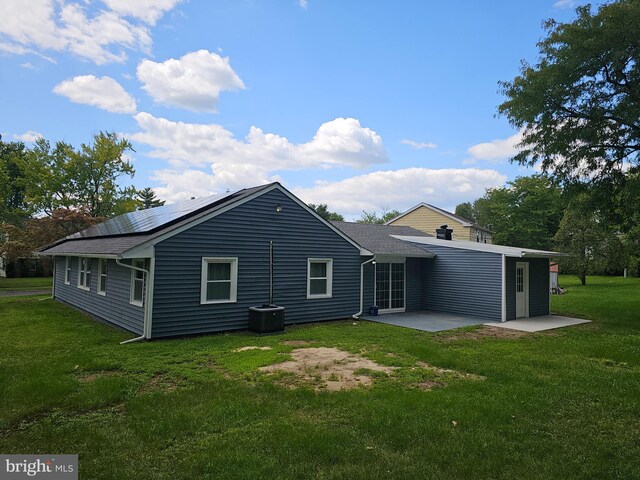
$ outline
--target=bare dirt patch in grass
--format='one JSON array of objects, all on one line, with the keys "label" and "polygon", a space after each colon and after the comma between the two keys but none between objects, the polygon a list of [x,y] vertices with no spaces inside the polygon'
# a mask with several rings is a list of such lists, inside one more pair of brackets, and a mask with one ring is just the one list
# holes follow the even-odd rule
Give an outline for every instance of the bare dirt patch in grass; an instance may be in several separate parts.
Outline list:
[{"label": "bare dirt patch in grass", "polygon": [[[260,372],[273,373],[279,372],[291,374],[303,383],[316,385],[316,389],[324,389],[332,391],[352,389],[361,386],[369,386],[372,382],[371,376],[364,374],[363,370],[386,373],[392,373],[396,367],[383,366],[359,355],[350,353],[336,348],[323,347],[295,348],[291,353],[293,359],[282,363],[261,367]],[[288,383],[287,386],[295,386]]]},{"label": "bare dirt patch in grass", "polygon": [[311,342],[310,341],[302,340],[287,340],[282,342],[282,344],[290,346],[305,346],[311,344]]},{"label": "bare dirt patch in grass", "polygon": [[235,349],[234,352],[240,352],[254,350],[258,350],[267,351],[272,349],[272,347],[266,346],[246,346]]},{"label": "bare dirt patch in grass", "polygon": [[447,369],[433,366],[421,361],[416,362],[416,367],[433,372],[434,373],[442,376],[446,376],[456,378],[460,378],[472,380],[484,380],[487,378],[481,375],[462,372],[455,370],[451,369]]},{"label": "bare dirt patch in grass", "polygon": [[530,333],[526,332],[496,327],[486,326],[486,325],[471,331],[456,332],[434,337],[437,339],[443,341],[469,340],[478,340],[486,338],[515,339],[530,335]]},{"label": "bare dirt patch in grass", "polygon": [[426,381],[419,383],[417,386],[419,389],[428,391],[436,388],[440,388],[446,386],[446,383],[433,381]]},{"label": "bare dirt patch in grass", "polygon": [[141,386],[138,390],[138,394],[142,394],[161,391],[166,393],[170,393],[176,390],[179,386],[179,382],[175,379],[163,374],[155,374],[154,376]]},{"label": "bare dirt patch in grass", "polygon": [[77,380],[82,383],[91,383],[101,378],[108,377],[119,376],[123,374],[123,372],[116,370],[107,370],[105,371],[83,372],[79,372],[74,375]]}]

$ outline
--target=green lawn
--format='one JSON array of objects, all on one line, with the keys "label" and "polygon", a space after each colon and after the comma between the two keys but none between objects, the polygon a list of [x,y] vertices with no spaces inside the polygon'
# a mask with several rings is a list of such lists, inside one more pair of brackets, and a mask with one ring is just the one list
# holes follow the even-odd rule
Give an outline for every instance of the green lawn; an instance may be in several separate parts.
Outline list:
[{"label": "green lawn", "polygon": [[31,290],[50,289],[52,285],[52,278],[50,277],[17,278],[10,278],[0,277],[0,292],[4,291],[19,290]]},{"label": "green lawn", "polygon": [[[479,337],[477,328],[434,334],[365,322],[346,321],[290,327],[285,335],[261,337],[240,333],[122,345],[117,343],[132,336],[101,324],[51,300],[0,298],[0,451],[4,453],[77,453],[80,457],[80,478],[129,479],[260,478],[370,479],[425,478],[466,479],[628,479],[640,477],[640,281],[636,279],[589,278],[586,288],[569,277],[560,279],[568,293],[553,299],[553,311],[594,319],[593,323],[517,338]],[[335,347],[365,356],[381,364],[399,367],[390,377],[377,373],[372,388],[335,392],[283,387],[257,368],[285,360],[294,346],[282,343],[288,340],[308,340],[312,346]],[[468,378],[416,367],[417,361],[476,375]],[[233,351],[241,346],[271,346],[272,350]],[[441,386],[427,392],[417,387],[433,379]]]}]

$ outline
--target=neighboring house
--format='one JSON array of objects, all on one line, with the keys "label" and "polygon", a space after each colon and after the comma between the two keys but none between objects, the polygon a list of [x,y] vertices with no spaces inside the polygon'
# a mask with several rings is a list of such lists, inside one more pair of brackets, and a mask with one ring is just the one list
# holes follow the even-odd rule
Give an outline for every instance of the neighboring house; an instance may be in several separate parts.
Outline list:
[{"label": "neighboring house", "polygon": [[445,224],[453,229],[453,240],[463,240],[482,243],[492,243],[492,232],[489,230],[464,218],[429,204],[424,203],[420,203],[398,216],[387,222],[386,225],[403,226],[409,226],[435,236],[436,230]]},{"label": "neighboring house", "polygon": [[49,260],[40,258],[35,255],[18,259],[17,261],[10,261],[5,257],[0,255],[0,277],[9,277],[13,278],[18,277],[42,277],[51,276],[52,272],[51,262]]},{"label": "neighboring house", "polygon": [[429,309],[503,321],[522,316],[549,314],[548,259],[554,253],[465,242],[441,241],[413,228],[340,222],[328,223],[277,182],[224,196],[203,198],[125,214],[65,238],[43,249],[42,254],[55,256],[54,298],[146,338],[154,338],[242,329],[248,328],[248,308],[269,302],[270,266],[270,244],[273,248],[273,302],[284,307],[287,324],[346,318],[360,315],[376,303],[382,313]]}]

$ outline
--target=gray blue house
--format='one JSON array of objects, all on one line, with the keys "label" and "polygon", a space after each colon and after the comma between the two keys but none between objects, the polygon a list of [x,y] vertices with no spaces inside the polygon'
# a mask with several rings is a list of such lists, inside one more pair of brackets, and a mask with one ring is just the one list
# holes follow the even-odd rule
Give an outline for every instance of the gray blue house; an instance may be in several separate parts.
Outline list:
[{"label": "gray blue house", "polygon": [[464,315],[500,321],[549,313],[549,259],[555,253],[471,242],[440,240],[411,227],[327,222],[280,184],[275,183],[239,191],[223,197],[208,197],[125,214],[65,238],[40,251],[55,258],[53,297],[93,316],[130,331],[145,339],[247,329],[249,307],[270,302],[270,246],[273,250],[273,301],[286,309],[287,324],[357,317],[376,304],[381,313],[426,310]]}]

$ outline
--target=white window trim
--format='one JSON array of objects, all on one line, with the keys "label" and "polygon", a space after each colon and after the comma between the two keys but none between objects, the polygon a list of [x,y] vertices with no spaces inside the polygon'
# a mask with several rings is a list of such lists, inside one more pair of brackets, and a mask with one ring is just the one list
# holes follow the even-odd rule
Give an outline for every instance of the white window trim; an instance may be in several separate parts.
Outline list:
[{"label": "white window trim", "polygon": [[[78,264],[78,271],[77,288],[87,291],[90,291],[90,284],[86,286],[87,280],[87,273],[91,273],[91,258],[87,257],[79,257]],[[82,269],[83,262],[86,261],[86,270],[84,270],[84,277],[82,274],[83,270]],[[81,282],[84,280],[84,283]]]},{"label": "white window trim", "polygon": [[[201,280],[201,293],[200,304],[212,304],[233,303],[237,303],[238,260],[238,257],[202,257]],[[230,298],[221,300],[207,300],[207,283],[208,265],[211,263],[230,263]]]},{"label": "white window trim", "polygon": [[68,255],[65,259],[64,281],[64,284],[69,285],[70,285],[71,275],[71,259]]},{"label": "white window trim", "polygon": [[[130,304],[135,306],[142,307],[144,306],[145,288],[145,282],[146,280],[144,271],[139,273],[142,273],[142,300],[138,300],[134,299],[136,275],[139,271],[131,268],[130,293]],[[145,259],[132,259],[132,266],[145,269]]]},{"label": "white window trim", "polygon": [[[102,267],[103,261],[107,262],[109,260],[100,258],[98,261],[97,284],[97,294],[104,296],[106,296],[107,278],[107,273],[108,267],[103,271]],[[100,287],[102,276],[104,276],[105,280],[104,284],[105,286],[104,290],[101,290]]]},{"label": "white window trim", "polygon": [[[333,266],[333,258],[307,258],[307,299],[313,299],[332,298],[332,288]],[[326,276],[327,285],[327,289],[326,293],[322,294],[310,294],[311,286],[311,263],[326,263],[327,267]]]}]

